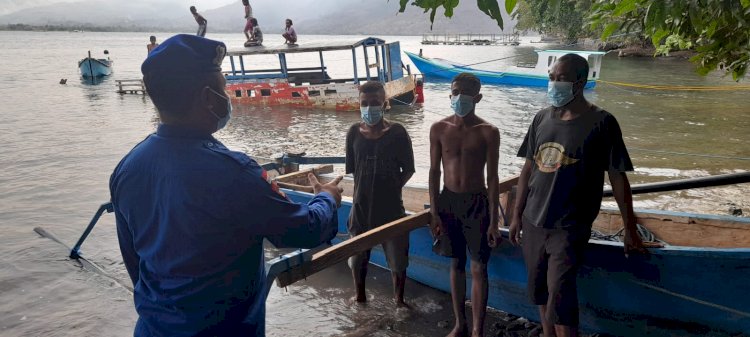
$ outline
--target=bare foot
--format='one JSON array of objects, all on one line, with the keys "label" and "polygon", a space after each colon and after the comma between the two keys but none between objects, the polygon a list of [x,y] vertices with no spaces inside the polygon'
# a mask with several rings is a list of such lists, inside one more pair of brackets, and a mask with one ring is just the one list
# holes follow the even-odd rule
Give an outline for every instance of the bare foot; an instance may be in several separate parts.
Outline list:
[{"label": "bare foot", "polygon": [[472,333],[471,337],[484,337],[484,334],[479,332],[475,330],[473,330]]},{"label": "bare foot", "polygon": [[397,308],[411,309],[411,306],[408,304],[402,299],[394,299],[394,303],[396,304]]},{"label": "bare foot", "polygon": [[365,297],[354,296],[347,300],[347,304],[350,305],[361,305],[366,303],[367,301],[366,295]]},{"label": "bare foot", "polygon": [[456,325],[454,328],[446,337],[467,337],[468,335],[468,329],[466,325]]}]

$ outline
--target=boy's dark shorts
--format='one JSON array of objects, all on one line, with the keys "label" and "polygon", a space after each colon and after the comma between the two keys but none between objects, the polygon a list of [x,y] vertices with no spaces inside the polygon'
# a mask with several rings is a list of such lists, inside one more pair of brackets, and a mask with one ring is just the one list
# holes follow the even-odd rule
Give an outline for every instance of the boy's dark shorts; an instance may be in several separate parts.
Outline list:
[{"label": "boy's dark shorts", "polygon": [[457,193],[443,189],[437,201],[437,210],[444,227],[448,232],[438,238],[440,240],[448,240],[448,243],[443,242],[435,252],[441,255],[465,260],[467,247],[472,260],[487,264],[491,253],[491,249],[488,244],[487,231],[489,227],[490,219],[489,202],[486,190],[469,193]]},{"label": "boy's dark shorts", "polygon": [[522,246],[525,263],[528,271],[528,291],[531,301],[537,305],[547,305],[547,319],[554,324],[577,327],[579,322],[579,313],[576,281],[579,268],[582,263],[586,246],[591,234],[591,228],[587,226],[561,229],[552,229],[537,227],[524,223],[522,229]]}]

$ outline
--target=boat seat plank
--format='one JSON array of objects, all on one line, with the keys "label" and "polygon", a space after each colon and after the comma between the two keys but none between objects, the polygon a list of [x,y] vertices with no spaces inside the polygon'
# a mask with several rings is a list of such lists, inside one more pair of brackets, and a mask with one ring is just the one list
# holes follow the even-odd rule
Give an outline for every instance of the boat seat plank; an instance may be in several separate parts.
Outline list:
[{"label": "boat seat plank", "polygon": [[424,210],[418,213],[402,218],[366,232],[314,254],[310,262],[298,267],[293,268],[277,276],[277,286],[284,287],[307,277],[322,270],[346,260],[350,257],[359,253],[366,251],[392,237],[405,234],[417,228],[425,226],[429,224],[430,218],[429,210]]}]

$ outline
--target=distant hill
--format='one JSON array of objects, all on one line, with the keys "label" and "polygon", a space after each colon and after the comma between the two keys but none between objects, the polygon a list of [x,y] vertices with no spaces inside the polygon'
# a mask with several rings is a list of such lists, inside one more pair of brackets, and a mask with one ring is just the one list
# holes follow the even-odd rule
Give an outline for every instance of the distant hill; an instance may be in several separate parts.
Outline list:
[{"label": "distant hill", "polygon": [[[281,32],[286,17],[294,19],[296,28],[299,34],[418,35],[425,33],[501,33],[496,23],[479,10],[474,2],[464,1],[454,13],[454,19],[446,19],[439,11],[432,32],[430,28],[429,16],[420,9],[410,6],[405,13],[398,13],[398,1],[375,0],[317,1],[283,0],[257,0],[252,2],[254,13],[264,31],[271,33]],[[84,0],[76,2],[57,3],[24,9],[0,16],[0,26],[9,24],[110,27],[120,27],[125,30],[136,30],[151,29],[155,31],[193,31],[196,25],[186,6],[182,3],[141,0],[120,1]],[[241,1],[229,5],[205,11],[198,8],[200,13],[209,21],[209,32],[240,32],[244,26],[243,10]],[[506,31],[511,31],[514,24],[506,17]],[[36,0],[43,4],[51,0]]]}]

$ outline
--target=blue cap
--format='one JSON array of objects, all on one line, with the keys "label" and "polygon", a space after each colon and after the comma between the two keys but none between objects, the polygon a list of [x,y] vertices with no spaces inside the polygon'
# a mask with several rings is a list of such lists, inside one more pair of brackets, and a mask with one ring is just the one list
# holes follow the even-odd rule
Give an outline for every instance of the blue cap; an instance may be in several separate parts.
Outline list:
[{"label": "blue cap", "polygon": [[151,52],[143,63],[141,69],[143,76],[152,73],[171,74],[186,74],[198,72],[220,72],[222,62],[226,54],[226,47],[224,43],[193,35],[181,34],[168,38]]}]

